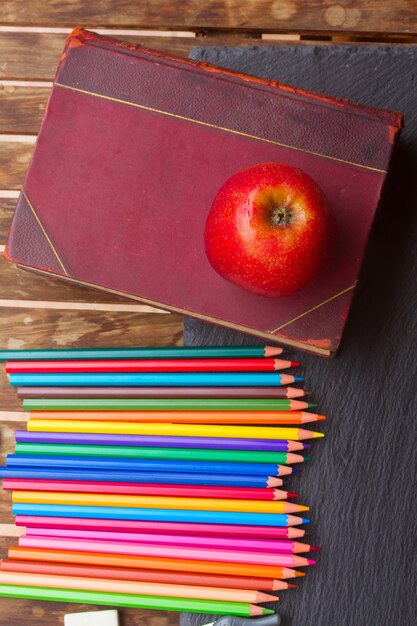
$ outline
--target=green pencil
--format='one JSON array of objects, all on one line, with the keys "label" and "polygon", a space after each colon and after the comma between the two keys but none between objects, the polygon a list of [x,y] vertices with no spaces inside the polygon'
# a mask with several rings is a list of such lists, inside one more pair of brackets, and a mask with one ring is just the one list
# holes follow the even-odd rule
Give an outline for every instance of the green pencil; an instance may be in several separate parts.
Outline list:
[{"label": "green pencil", "polygon": [[180,347],[174,346],[172,347],[134,347],[116,348],[62,349],[6,350],[0,350],[0,361],[62,360],[83,359],[123,359],[130,358],[134,359],[183,358],[217,358],[250,357],[273,357],[282,353],[284,349],[273,346],[194,346]]},{"label": "green pencil", "polygon": [[247,617],[272,614],[272,610],[260,607],[248,603],[181,598],[130,594],[63,589],[59,588],[46,588],[18,585],[0,584],[0,596],[27,599],[100,605],[151,609],[160,610],[179,611],[197,613],[234,615]]},{"label": "green pencil", "polygon": [[226,449],[218,450],[214,449],[147,447],[84,445],[33,443],[16,443],[15,450],[17,454],[42,455],[83,456],[125,458],[183,460],[241,462],[288,464],[302,462],[306,459],[302,455],[284,452],[274,452],[230,450]]},{"label": "green pencil", "polygon": [[129,411],[135,410],[146,411],[197,411],[201,410],[208,411],[290,411],[294,410],[301,411],[317,405],[297,400],[283,399],[241,398],[227,398],[223,399],[213,398],[177,398],[173,399],[167,398],[28,398],[23,401],[23,408],[28,411],[45,410],[61,410],[76,411],[80,410]]}]

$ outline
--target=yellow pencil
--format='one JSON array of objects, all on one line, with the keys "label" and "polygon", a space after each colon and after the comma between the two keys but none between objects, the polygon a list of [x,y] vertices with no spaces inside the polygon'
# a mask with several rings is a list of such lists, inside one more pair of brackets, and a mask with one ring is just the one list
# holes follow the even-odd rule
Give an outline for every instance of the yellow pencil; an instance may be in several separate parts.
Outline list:
[{"label": "yellow pencil", "polygon": [[30,419],[27,427],[29,431],[48,432],[108,433],[113,434],[127,434],[150,435],[206,437],[235,438],[252,438],[286,440],[301,440],[324,437],[323,433],[292,427],[276,427],[221,425],[154,423],[108,422],[61,420],[42,420]]},{"label": "yellow pencil", "polygon": [[233,512],[281,513],[296,513],[309,510],[306,506],[280,501],[235,500],[222,499],[152,496],[138,496],[88,493],[75,493],[24,491],[13,492],[12,499],[13,503],[81,505],[120,507],[169,509],[188,510],[203,510]]}]

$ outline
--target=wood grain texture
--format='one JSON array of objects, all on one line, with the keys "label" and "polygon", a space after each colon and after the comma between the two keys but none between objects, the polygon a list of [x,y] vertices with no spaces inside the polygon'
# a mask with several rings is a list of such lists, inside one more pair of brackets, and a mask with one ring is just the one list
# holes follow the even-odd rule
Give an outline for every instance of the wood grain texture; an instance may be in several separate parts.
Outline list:
[{"label": "wood grain texture", "polygon": [[[107,304],[109,311],[115,305],[119,305],[119,311],[123,312],[123,308],[132,308],[132,312],[140,313],[141,309],[148,310],[152,308],[126,298],[95,289],[71,284],[62,280],[56,279],[33,272],[22,270],[0,256],[0,283],[1,287],[0,298],[0,312],[5,305],[4,300],[42,301],[78,303],[90,303]],[[0,243],[5,243],[5,239],[0,241]]]},{"label": "wood grain texture", "polygon": [[19,134],[37,134],[45,108],[50,89],[49,87],[17,86],[0,84],[0,134],[10,133]]},{"label": "wood grain texture", "polygon": [[5,244],[8,233],[13,215],[17,200],[13,198],[0,198],[0,246]]},{"label": "wood grain texture", "polygon": [[0,141],[0,189],[20,190],[34,149],[34,145],[19,142],[7,141]]},{"label": "wood grain texture", "polygon": [[[5,32],[0,30],[0,79],[40,81],[42,80],[49,81],[53,80],[67,35],[65,34],[34,32]],[[255,44],[260,45],[271,45],[266,41],[262,41],[259,37],[242,34],[220,34],[213,35],[207,34],[200,37],[154,36],[142,36],[127,34],[114,36],[120,39],[181,56],[188,56],[189,51],[197,45],[239,45],[250,46]],[[278,41],[273,43],[279,45],[283,42]],[[111,30],[107,34],[111,36]]]},{"label": "wood grain texture", "polygon": [[[305,354],[289,355],[301,361],[306,388],[312,390],[320,412],[329,415],[324,427],[326,438],[313,446],[312,460],[290,484],[310,508],[312,542],[322,547],[317,566],[311,569],[295,593],[281,593],[278,609],[286,626],[386,626],[393,623],[409,626],[416,624],[417,598],[415,591],[417,526],[409,521],[416,518],[415,478],[417,470],[415,447],[417,439],[416,359],[417,299],[415,284],[417,269],[417,85],[415,79],[417,52],[414,48],[359,48],[355,46],[336,46],[329,48],[235,49],[198,50],[193,53],[196,58],[272,79],[285,81],[300,87],[351,99],[361,103],[402,111],[405,116],[405,128],[387,185],[385,197],[373,235],[347,326],[344,344],[337,359],[328,360]],[[189,320],[186,324],[185,344],[206,344],[251,342],[250,338]],[[212,620],[191,615],[182,617],[182,626],[196,626]]]},{"label": "wood grain texture", "polygon": [[[75,613],[87,611],[100,611],[110,607],[75,604],[56,603],[27,600],[18,600],[1,599],[0,626],[14,626],[18,624],[40,626],[52,625],[57,626],[63,626],[65,613]],[[162,612],[139,609],[130,609],[124,608],[119,610],[119,620],[120,626],[177,626],[179,622],[179,614],[172,612]]]},{"label": "wood grain texture", "polygon": [[379,0],[364,0],[360,3],[348,0],[342,3],[323,2],[319,0],[229,0],[223,3],[212,0],[186,0],[179,2],[168,0],[153,0],[149,2],[132,2],[124,0],[49,0],[4,0],[0,5],[0,22],[6,24],[53,26],[71,26],[79,24],[89,28],[103,26],[165,29],[192,30],[206,28],[246,30],[257,29],[265,31],[300,32],[322,31],[327,32],[347,31],[372,32],[416,32],[416,8],[413,0]]},{"label": "wood grain texture", "polygon": [[[157,346],[182,345],[182,326],[181,317],[171,314],[156,314],[112,313],[108,312],[51,310],[46,309],[26,310],[9,308],[0,310],[0,336],[2,348],[43,348],[105,346]],[[15,392],[9,385],[2,366],[0,366],[0,403],[2,410],[21,410],[22,403],[17,398]]]}]

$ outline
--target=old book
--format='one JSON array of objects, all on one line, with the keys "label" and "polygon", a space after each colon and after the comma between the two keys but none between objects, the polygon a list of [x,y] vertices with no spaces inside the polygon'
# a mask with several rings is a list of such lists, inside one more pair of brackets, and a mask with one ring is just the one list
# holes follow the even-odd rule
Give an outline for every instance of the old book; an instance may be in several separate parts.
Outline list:
[{"label": "old book", "polygon": [[[6,257],[21,266],[88,286],[92,286],[186,315],[326,356],[333,354],[338,348],[389,164],[402,124],[401,114],[364,107],[201,63],[167,55],[76,28],[68,38],[56,76],[35,150],[18,202],[6,249]],[[332,264],[312,285],[297,294],[283,298],[268,298],[249,293],[221,278],[210,266],[204,254],[203,235],[207,214],[218,190],[228,176],[252,164],[274,161],[294,165],[309,173],[325,192],[337,216],[339,232],[338,250]]]}]

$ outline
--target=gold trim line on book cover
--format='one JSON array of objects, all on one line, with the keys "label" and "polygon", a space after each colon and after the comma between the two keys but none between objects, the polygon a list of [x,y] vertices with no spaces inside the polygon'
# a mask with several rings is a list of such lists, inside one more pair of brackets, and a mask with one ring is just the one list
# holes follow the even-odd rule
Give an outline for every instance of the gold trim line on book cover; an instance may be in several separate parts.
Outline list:
[{"label": "gold trim line on book cover", "polygon": [[190,122],[202,126],[214,128],[218,130],[260,141],[296,151],[354,166],[366,170],[386,174],[387,170],[377,168],[331,156],[313,151],[300,148],[283,143],[228,128],[169,112],[125,100],[86,90],[61,83],[55,81],[54,86],[59,87],[106,100],[120,103],[137,108]]},{"label": "gold trim line on book cover", "polygon": [[[261,337],[270,340],[274,338],[285,344],[294,347],[299,348],[325,356],[330,356],[331,350],[322,348],[306,342],[292,340],[286,337],[274,337],[274,333],[279,329],[267,332],[251,328],[244,325],[234,323],[211,316],[206,315],[143,297],[136,296],[132,294],[86,281],[66,275],[65,280],[77,284],[102,290],[117,295],[145,303],[149,305],[162,308],[181,315],[188,315],[204,321],[218,323],[224,326],[232,329],[249,333],[255,336]],[[283,325],[285,326],[342,295],[355,287],[356,283],[355,284],[322,302]],[[36,270],[40,273],[47,275],[54,273],[42,270]],[[22,264],[18,264],[22,267],[26,267],[29,269],[36,269]],[[61,275],[55,274],[58,278]]]},{"label": "gold trim line on book cover", "polygon": [[68,276],[68,273],[58,254],[47,233],[41,221],[33,207],[27,195],[23,189],[22,194],[26,201],[30,209],[42,231],[48,243],[54,254],[64,273]]},{"label": "gold trim line on book cover", "polygon": [[280,330],[286,327],[294,322],[328,303],[351,290],[356,286],[356,282],[350,286],[318,304],[281,325],[273,330],[272,333],[278,332]]}]

